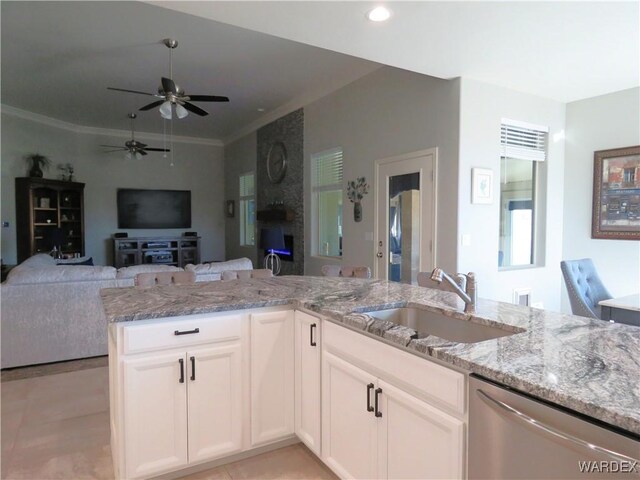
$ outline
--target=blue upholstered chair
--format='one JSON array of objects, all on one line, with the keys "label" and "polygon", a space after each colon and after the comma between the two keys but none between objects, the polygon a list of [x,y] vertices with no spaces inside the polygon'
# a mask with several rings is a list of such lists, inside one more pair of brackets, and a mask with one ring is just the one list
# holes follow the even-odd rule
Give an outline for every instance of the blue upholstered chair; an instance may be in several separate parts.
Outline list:
[{"label": "blue upholstered chair", "polygon": [[601,309],[598,303],[603,300],[612,298],[612,296],[607,290],[598,275],[592,260],[588,258],[583,259],[566,261],[561,261],[561,268],[565,281],[568,292],[573,314],[588,317],[601,319]]}]

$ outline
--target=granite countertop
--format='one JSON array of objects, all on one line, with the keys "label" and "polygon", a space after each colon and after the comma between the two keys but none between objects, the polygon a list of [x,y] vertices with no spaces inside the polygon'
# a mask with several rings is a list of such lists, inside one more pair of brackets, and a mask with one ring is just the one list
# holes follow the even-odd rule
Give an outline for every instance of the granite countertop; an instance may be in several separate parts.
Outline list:
[{"label": "granite countertop", "polygon": [[[427,357],[432,357],[537,397],[560,405],[631,432],[640,435],[640,328],[481,299],[473,316],[463,313],[464,304],[456,295],[444,291],[377,280],[298,276],[286,276],[267,279],[220,282],[202,282],[191,285],[142,288],[111,288],[100,291],[108,322],[118,322],[283,305],[291,305],[313,311],[352,328],[384,339],[399,347]],[[414,330],[372,318],[365,312],[406,306],[422,308],[460,319],[491,325],[516,332],[512,335],[472,344],[455,343],[435,336],[417,338]]]}]

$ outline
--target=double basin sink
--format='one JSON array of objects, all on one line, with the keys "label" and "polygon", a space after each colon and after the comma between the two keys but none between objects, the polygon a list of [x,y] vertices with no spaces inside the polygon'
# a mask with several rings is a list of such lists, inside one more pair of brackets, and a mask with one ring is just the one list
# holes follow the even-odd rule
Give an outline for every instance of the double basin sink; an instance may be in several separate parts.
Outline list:
[{"label": "double basin sink", "polygon": [[432,335],[457,343],[474,343],[515,334],[517,332],[493,326],[478,323],[468,320],[459,319],[436,312],[410,307],[367,312],[368,315],[375,319],[384,320],[415,330],[420,338]]}]

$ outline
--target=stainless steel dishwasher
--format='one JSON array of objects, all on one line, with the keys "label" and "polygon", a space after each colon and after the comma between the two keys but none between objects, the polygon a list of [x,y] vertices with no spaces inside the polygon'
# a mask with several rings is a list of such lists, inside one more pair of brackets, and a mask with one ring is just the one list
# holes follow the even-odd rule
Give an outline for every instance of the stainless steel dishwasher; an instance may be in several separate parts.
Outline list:
[{"label": "stainless steel dishwasher", "polygon": [[571,479],[618,478],[635,479],[640,478],[640,436],[614,429],[599,422],[591,421],[580,415],[546,403],[473,375],[470,379],[468,479]]}]

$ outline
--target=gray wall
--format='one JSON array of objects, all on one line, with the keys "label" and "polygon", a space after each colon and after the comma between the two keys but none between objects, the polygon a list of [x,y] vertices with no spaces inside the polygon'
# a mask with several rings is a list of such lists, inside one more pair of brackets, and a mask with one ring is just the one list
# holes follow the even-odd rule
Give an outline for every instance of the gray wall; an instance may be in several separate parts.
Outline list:
[{"label": "gray wall", "polygon": [[225,251],[227,259],[245,257],[250,258],[255,266],[260,266],[263,257],[258,258],[256,246],[240,246],[239,183],[240,175],[256,171],[257,147],[257,135],[255,131],[229,144],[224,146],[224,162],[225,200],[235,200],[235,217],[225,219]]},{"label": "gray wall", "polygon": [[[344,182],[364,175],[371,186],[370,192],[363,200],[363,221],[358,223],[353,221],[352,205],[346,197],[346,187],[343,193],[343,265],[373,265],[376,251],[373,239],[375,210],[373,189],[376,160],[434,147],[438,147],[437,263],[450,271],[456,269],[457,172],[459,105],[459,80],[443,80],[390,67],[384,67],[308,105],[305,111],[305,217],[311,218],[311,192],[310,157],[314,153],[336,147],[342,147],[344,156]],[[308,221],[305,227],[305,274],[319,274],[321,266],[326,263],[341,263],[312,255],[311,246],[311,225]]]},{"label": "gray wall", "polygon": [[[468,79],[462,79],[461,92],[460,143],[458,202],[458,230],[459,238],[464,234],[471,235],[471,245],[458,248],[458,269],[465,272],[474,270],[479,276],[479,296],[507,302],[513,302],[513,290],[517,288],[532,288],[532,302],[542,302],[545,308],[558,311],[560,307],[561,274],[559,264],[562,257],[563,194],[564,180],[564,142],[562,138],[565,122],[565,104]],[[545,253],[542,265],[531,268],[503,271],[498,270],[499,231],[500,133],[501,118],[506,118],[549,127],[548,159],[545,163],[544,172],[539,181],[543,186],[538,212],[546,217],[540,230],[539,248]],[[494,200],[492,205],[471,205],[471,170],[474,166],[493,169],[494,179]]]},{"label": "gray wall", "polygon": [[[640,87],[567,104],[565,160],[564,232],[563,259],[592,258],[601,277],[612,295],[619,296],[640,292],[640,241],[591,239],[591,228],[594,151],[640,145]],[[562,305],[564,311],[570,311],[566,289],[563,288]]]},{"label": "gray wall", "polygon": [[[257,211],[267,209],[269,204],[275,201],[283,201],[285,206],[294,211],[295,217],[293,222],[271,223],[257,223],[258,233],[256,237],[259,245],[260,235],[260,228],[277,225],[282,227],[285,235],[293,235],[294,241],[294,262],[282,261],[281,275],[304,275],[304,208],[303,172],[304,138],[304,114],[301,108],[261,128],[257,132],[257,173],[256,177],[257,191]],[[287,168],[285,178],[279,184],[273,184],[268,180],[266,162],[269,151],[274,142],[283,142],[287,152]],[[258,249],[258,257],[263,257],[262,249]]]},{"label": "gray wall", "polygon": [[[159,154],[151,154],[139,161],[127,161],[121,153],[104,154],[98,144],[124,145],[125,138],[79,133],[2,113],[2,121],[1,212],[3,221],[10,221],[10,227],[2,229],[2,260],[9,264],[16,262],[15,211],[14,178],[27,175],[23,155],[36,151],[49,157],[55,163],[71,162],[75,167],[77,180],[85,183],[85,200],[86,254],[93,256],[96,264],[112,264],[111,236],[117,229],[116,188],[176,189],[192,190],[192,228],[202,236],[202,260],[224,260],[224,211],[223,148],[215,146],[174,142],[174,168]],[[184,229],[155,230],[127,230],[131,236],[181,235]],[[55,167],[44,173],[47,178],[57,178]],[[155,146],[158,140],[145,142]]]}]

